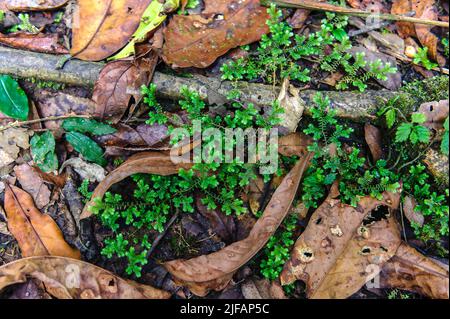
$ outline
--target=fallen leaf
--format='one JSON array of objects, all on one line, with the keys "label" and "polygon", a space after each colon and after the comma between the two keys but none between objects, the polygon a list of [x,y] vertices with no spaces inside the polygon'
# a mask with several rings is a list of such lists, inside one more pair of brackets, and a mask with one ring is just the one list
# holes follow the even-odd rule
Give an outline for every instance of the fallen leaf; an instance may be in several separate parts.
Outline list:
[{"label": "fallen leaf", "polygon": [[[428,51],[430,56],[433,60],[438,61],[437,45],[439,41],[438,38],[430,31],[433,26],[422,24],[415,24],[407,22],[397,22],[398,32],[401,37],[404,38],[411,36],[417,37],[422,45],[428,47]],[[434,6],[435,4],[435,0],[395,0],[392,5],[391,13],[402,15],[412,11],[415,11],[415,17],[417,18],[433,20],[438,20],[438,15]]]},{"label": "fallen leaf", "polygon": [[404,200],[403,207],[403,211],[406,218],[411,222],[413,222],[419,225],[419,226],[423,226],[424,222],[424,217],[422,213],[418,211],[415,210],[417,204],[413,197],[409,196],[406,196]]},{"label": "fallen leaf", "polygon": [[393,209],[397,209],[400,201],[400,193],[392,193],[384,192],[382,200],[366,197],[361,200],[356,208],[342,203],[336,199],[328,198],[313,214],[306,229],[298,239],[292,251],[290,260],[286,263],[280,277],[281,285],[290,284],[297,280],[303,280],[306,284],[308,298],[346,298],[358,291],[369,279],[366,268],[373,264],[380,267],[394,255],[400,243],[400,236],[395,220],[392,218],[365,225],[364,219],[372,212],[383,206]]},{"label": "fallen leaf", "polygon": [[25,282],[30,278],[36,279],[43,282],[48,293],[54,297],[60,299],[169,299],[170,293],[146,285],[142,285],[132,281],[122,279],[110,272],[94,265],[78,260],[67,258],[51,256],[45,256],[43,257],[33,257],[18,260],[0,267],[0,291],[11,285]]},{"label": "fallen leaf", "polygon": [[308,10],[302,9],[298,9],[294,12],[293,16],[288,19],[287,20],[287,21],[292,28],[295,29],[301,29],[304,25],[306,21],[310,14],[310,11]]},{"label": "fallen leaf", "polygon": [[51,54],[68,54],[68,50],[64,46],[59,43],[59,38],[58,34],[42,34],[44,33],[33,34],[22,32],[18,32],[5,35],[0,32],[0,43],[4,45],[18,49]]},{"label": "fallen leaf", "polygon": [[[6,216],[4,212],[2,207],[0,205],[0,234],[1,234],[9,236],[13,236],[12,235],[9,231],[7,227],[6,220]],[[4,192],[3,191],[0,187],[0,193]],[[0,184],[2,183],[1,181]]]},{"label": "fallen leaf", "polygon": [[45,207],[49,204],[50,200],[51,193],[49,189],[42,179],[37,171],[27,163],[23,163],[25,164],[18,165],[14,167],[14,171],[18,180],[21,184],[22,188],[32,196],[37,208],[41,209]]},{"label": "fallen leaf", "polygon": [[241,287],[242,293],[246,299],[288,299],[285,295],[282,287],[275,281],[270,282],[269,280],[265,279],[260,280],[253,278],[243,283]]},{"label": "fallen leaf", "polygon": [[449,115],[449,99],[446,100],[436,101],[424,103],[419,107],[418,112],[424,114],[427,119],[424,125],[430,128],[437,130],[443,129],[443,125],[446,119]]},{"label": "fallen leaf", "polygon": [[41,11],[55,9],[59,8],[65,5],[69,0],[3,0],[6,8],[12,11]]},{"label": "fallen leaf", "polygon": [[303,174],[313,154],[309,154],[300,159],[292,170],[284,179],[273,195],[262,216],[255,224],[249,235],[246,239],[236,242],[214,253],[187,260],[175,260],[164,263],[164,267],[169,271],[177,283],[187,287],[195,294],[199,296],[205,296],[209,290],[222,290],[229,282],[235,273],[240,267],[248,262],[258,251],[262,249],[268,240],[273,234],[286,216],[291,206],[295,196]]},{"label": "fallen leaf", "polygon": [[84,60],[97,61],[104,59],[110,56],[126,45],[129,40],[138,27],[141,20],[141,16],[152,0],[107,0],[103,1],[79,0],[74,15],[71,55],[76,58]]},{"label": "fallen leaf", "polygon": [[100,165],[104,166],[108,163],[104,157],[104,152],[102,148],[94,141],[85,135],[77,132],[70,132],[66,134],[66,139],[68,143],[72,146],[74,150],[81,154],[86,160],[96,163]]},{"label": "fallen leaf", "polygon": [[245,0],[232,2],[225,0],[206,0],[204,14],[196,15],[175,15],[164,30],[165,42],[162,56],[166,63],[170,64],[174,67],[192,67],[205,68],[212,64],[215,60],[233,48],[251,43],[259,40],[261,36],[269,31],[266,22],[268,15],[265,8],[260,5],[259,0]]},{"label": "fallen leaf", "polygon": [[366,123],[364,127],[365,133],[365,138],[367,145],[368,145],[372,155],[374,162],[376,162],[380,159],[381,159],[383,155],[382,146],[382,135],[380,130],[376,127],[368,123]]},{"label": "fallen leaf", "polygon": [[151,80],[158,61],[158,57],[155,53],[151,53],[149,57],[141,58],[134,62],[130,61],[116,61],[108,63],[101,72],[95,85],[92,98],[96,105],[95,113],[99,118],[108,120],[116,124],[123,116],[128,109],[132,97],[136,105],[142,99],[141,90],[141,85],[148,85]]},{"label": "fallen leaf", "polygon": [[7,75],[0,75],[0,112],[8,116],[22,121],[28,119],[29,110],[28,99],[25,93],[18,83],[11,76]]},{"label": "fallen leaf", "polygon": [[284,136],[279,137],[278,147],[278,151],[281,155],[290,157],[293,156],[301,156],[305,155],[308,151],[308,146],[312,143],[312,138],[302,133],[295,132]]},{"label": "fallen leaf", "polygon": [[104,195],[113,184],[117,183],[130,176],[138,173],[147,174],[164,175],[162,176],[176,175],[181,168],[188,169],[192,167],[192,164],[184,163],[174,164],[170,156],[159,152],[142,152],[131,157],[124,163],[108,175],[106,177],[97,187],[94,191],[90,202],[85,207],[82,214],[81,219],[87,218],[91,216],[90,208],[94,203],[94,198],[103,198]]},{"label": "fallen leaf", "polygon": [[27,149],[30,147],[29,140],[30,135],[33,132],[29,132],[27,129],[21,128],[10,128],[4,131],[0,131],[0,168],[12,163],[16,160],[18,156],[21,149]]},{"label": "fallen leaf", "polygon": [[280,125],[288,129],[288,132],[291,133],[295,132],[302,117],[305,107],[304,101],[300,98],[298,89],[290,85],[290,81],[287,77],[283,82],[277,101],[278,101],[280,106],[284,111],[279,117],[280,119]]},{"label": "fallen leaf", "polygon": [[16,239],[18,243],[23,257],[53,255],[80,259],[80,252],[67,244],[60,229],[51,217],[40,212],[36,207],[31,196],[26,192],[15,186],[6,184],[5,201],[5,209],[8,221],[8,227],[11,233]]},{"label": "fallen leaf", "polygon": [[74,157],[76,158],[71,158],[63,163],[60,169],[60,173],[68,166],[72,166],[75,171],[80,176],[82,180],[87,180],[91,182],[100,182],[104,180],[105,176],[105,169],[101,166],[97,164],[93,163],[88,163],[78,157]]},{"label": "fallen leaf", "polygon": [[448,265],[444,265],[430,258],[424,256],[411,247],[403,243],[401,244],[393,258],[383,266],[380,276],[380,285],[384,288],[390,288],[394,287],[400,289],[411,291],[431,298],[440,299],[449,299],[449,270]]}]

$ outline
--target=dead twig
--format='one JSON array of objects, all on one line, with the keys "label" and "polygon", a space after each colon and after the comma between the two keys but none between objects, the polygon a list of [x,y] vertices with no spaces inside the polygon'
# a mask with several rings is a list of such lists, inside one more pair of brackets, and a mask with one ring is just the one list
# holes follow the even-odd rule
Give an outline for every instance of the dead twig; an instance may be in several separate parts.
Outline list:
[{"label": "dead twig", "polygon": [[165,227],[164,231],[157,236],[153,242],[152,246],[148,252],[147,255],[147,259],[149,258],[156,249],[158,245],[165,236],[170,228],[176,220],[178,217],[180,213],[178,209],[176,209],[176,212],[165,226]]},{"label": "dead twig", "polygon": [[37,123],[40,123],[48,121],[53,121],[62,120],[70,118],[91,118],[91,116],[89,115],[64,115],[62,116],[53,116],[44,118],[25,121],[18,121],[12,122],[4,126],[0,126],[0,132],[12,128],[20,127],[29,125]]}]

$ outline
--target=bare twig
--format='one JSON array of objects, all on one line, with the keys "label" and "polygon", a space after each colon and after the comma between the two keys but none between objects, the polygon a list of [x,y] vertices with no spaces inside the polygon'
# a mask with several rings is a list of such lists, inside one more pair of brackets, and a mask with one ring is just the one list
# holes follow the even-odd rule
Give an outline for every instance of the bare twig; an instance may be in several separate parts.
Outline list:
[{"label": "bare twig", "polygon": [[64,115],[60,116],[52,116],[44,118],[25,121],[18,121],[12,122],[4,126],[0,126],[0,132],[12,128],[25,126],[37,123],[40,123],[48,121],[53,121],[62,120],[70,118],[89,118],[92,116],[88,115]]},{"label": "bare twig", "polygon": [[165,226],[165,228],[163,232],[159,234],[153,242],[151,247],[147,254],[147,259],[150,257],[155,250],[158,245],[165,236],[170,228],[176,220],[178,217],[180,213],[178,209],[176,209],[176,212]]},{"label": "bare twig", "polygon": [[417,18],[394,14],[376,13],[355,9],[342,7],[320,2],[309,0],[261,0],[262,4],[266,5],[272,3],[274,3],[281,7],[296,8],[300,8],[310,10],[315,10],[345,14],[353,16],[366,17],[376,17],[383,20],[388,20],[402,22],[409,22],[413,23],[437,26],[445,28],[449,28],[448,22]]}]

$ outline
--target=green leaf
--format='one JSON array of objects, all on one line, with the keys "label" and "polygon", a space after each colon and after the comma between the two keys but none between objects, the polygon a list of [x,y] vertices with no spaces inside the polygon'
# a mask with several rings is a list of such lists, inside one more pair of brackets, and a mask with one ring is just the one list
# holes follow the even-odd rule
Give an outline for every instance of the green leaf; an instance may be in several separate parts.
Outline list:
[{"label": "green leaf", "polygon": [[418,140],[421,143],[429,143],[430,139],[430,132],[428,128],[423,126],[417,126],[415,127],[414,128],[414,132],[417,134]]},{"label": "green leaf", "polygon": [[41,135],[34,135],[30,142],[32,156],[35,163],[42,171],[47,172],[51,172],[58,169],[58,161],[57,157],[55,153],[55,147],[56,143],[53,135],[49,130]]},{"label": "green leaf", "polygon": [[72,118],[64,120],[62,127],[67,131],[72,132],[89,133],[93,135],[104,135],[113,134],[118,131],[109,125],[99,122],[95,120],[83,118]]},{"label": "green leaf", "polygon": [[427,119],[425,114],[420,113],[413,113],[412,116],[412,123],[416,123],[419,124],[425,123]]},{"label": "green leaf", "polygon": [[441,144],[441,152],[446,155],[448,156],[449,154],[449,117],[446,118],[444,125],[445,130]]},{"label": "green leaf", "polygon": [[393,109],[391,109],[387,111],[385,115],[386,121],[386,123],[389,129],[392,128],[395,123],[396,119],[396,111]]},{"label": "green leaf", "polygon": [[24,91],[20,87],[18,83],[10,76],[6,75],[2,75],[0,78],[0,112],[6,115],[15,119],[22,120],[27,120],[29,111],[28,99]]},{"label": "green leaf", "polygon": [[407,141],[411,133],[412,128],[412,124],[408,123],[403,123],[397,128],[396,137],[396,142],[403,142]]},{"label": "green leaf", "polygon": [[88,137],[80,133],[76,132],[70,132],[66,134],[67,141],[73,146],[76,151],[80,153],[83,157],[89,161],[96,163],[103,166],[107,163],[103,155],[104,153],[102,148],[98,144]]}]

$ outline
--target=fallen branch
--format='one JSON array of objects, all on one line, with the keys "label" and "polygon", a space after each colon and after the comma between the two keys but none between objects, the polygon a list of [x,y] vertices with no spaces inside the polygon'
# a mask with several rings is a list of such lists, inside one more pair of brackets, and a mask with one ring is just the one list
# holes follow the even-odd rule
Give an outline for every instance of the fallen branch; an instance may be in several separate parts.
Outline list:
[{"label": "fallen branch", "polygon": [[445,28],[449,28],[449,22],[424,19],[411,17],[403,15],[380,13],[376,13],[350,8],[341,7],[326,3],[309,0],[262,0],[261,2],[265,5],[272,3],[274,3],[281,7],[294,8],[298,8],[310,10],[315,10],[345,14],[353,16],[366,17],[375,17],[384,20],[396,21],[401,22],[407,22],[419,24],[430,25],[437,26]]},{"label": "fallen branch", "polygon": [[25,121],[18,121],[12,122],[4,126],[0,126],[0,132],[4,131],[11,128],[20,127],[30,125],[37,123],[40,123],[49,121],[53,121],[62,120],[70,118],[90,118],[93,116],[87,115],[77,115],[73,114],[75,115],[71,115],[53,116],[44,118]]}]

